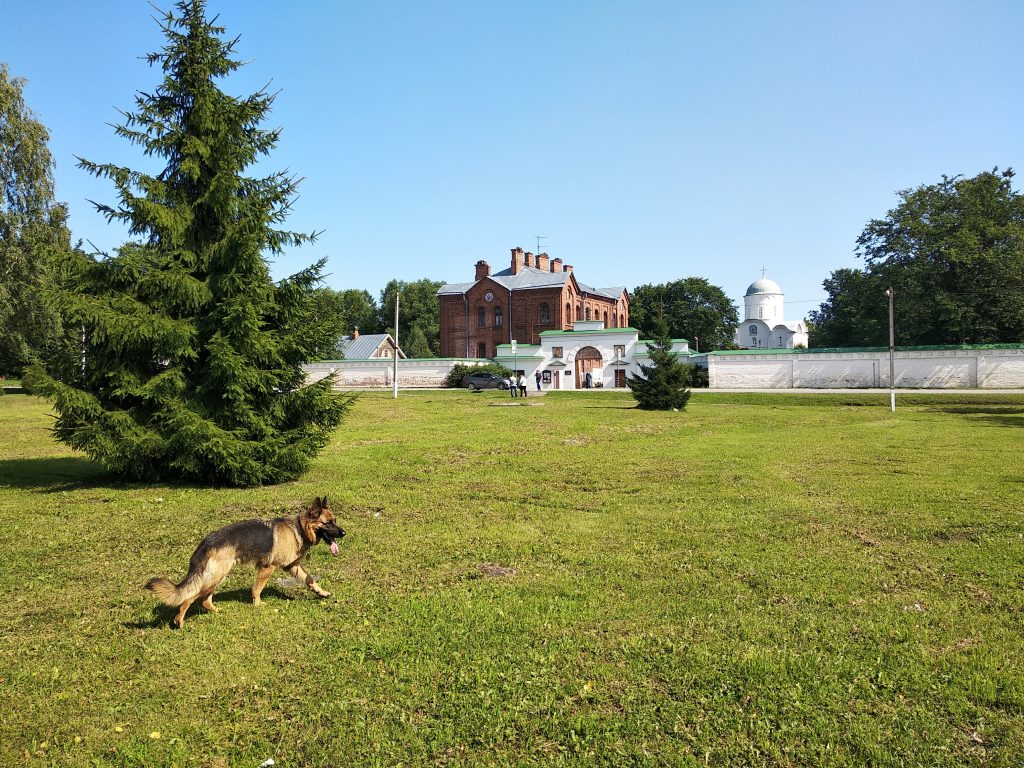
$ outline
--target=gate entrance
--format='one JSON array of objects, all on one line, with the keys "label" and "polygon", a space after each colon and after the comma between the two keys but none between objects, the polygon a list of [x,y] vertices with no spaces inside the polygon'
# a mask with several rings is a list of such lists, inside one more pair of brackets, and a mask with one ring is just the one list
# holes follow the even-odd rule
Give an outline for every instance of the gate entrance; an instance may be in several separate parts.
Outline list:
[{"label": "gate entrance", "polygon": [[576,379],[575,386],[577,389],[585,387],[586,373],[594,371],[602,367],[602,357],[600,352],[594,347],[584,347],[577,352],[575,357]]}]

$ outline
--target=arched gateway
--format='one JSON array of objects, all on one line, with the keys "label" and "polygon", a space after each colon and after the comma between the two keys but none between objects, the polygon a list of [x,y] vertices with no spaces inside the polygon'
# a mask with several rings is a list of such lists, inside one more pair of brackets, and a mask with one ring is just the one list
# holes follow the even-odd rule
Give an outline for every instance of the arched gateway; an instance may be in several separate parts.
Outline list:
[{"label": "arched gateway", "polygon": [[[585,384],[586,373],[595,371],[602,368],[602,357],[600,352],[596,348],[589,346],[580,349],[575,356],[575,373],[576,377],[575,388],[584,388]],[[597,378],[596,374],[592,374],[595,382]]]}]

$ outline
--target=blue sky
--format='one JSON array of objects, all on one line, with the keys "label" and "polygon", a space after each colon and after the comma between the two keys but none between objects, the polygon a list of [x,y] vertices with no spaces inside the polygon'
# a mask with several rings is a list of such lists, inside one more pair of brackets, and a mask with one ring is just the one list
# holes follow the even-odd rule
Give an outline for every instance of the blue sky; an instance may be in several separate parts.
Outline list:
[{"label": "blue sky", "polygon": [[[288,226],[299,231],[326,230],[317,243],[291,252],[274,264],[274,277],[285,276],[326,255],[330,286],[379,291],[390,278],[470,282],[478,258],[503,269],[513,246],[536,250],[535,234],[544,236],[543,249],[573,265],[582,281],[599,287],[659,283],[689,276],[706,277],[738,302],[762,268],[786,290],[788,318],[801,318],[825,298],[820,283],[836,268],[859,265],[852,249],[867,220],[882,216],[897,203],[896,190],[1001,166],[1024,170],[1020,77],[1024,69],[1024,2],[742,2],[466,1],[376,2],[209,0],[249,64],[222,87],[243,95],[266,84],[279,93],[269,125],[284,127],[281,143],[262,170],[288,169],[306,179]],[[0,0],[0,57],[14,75],[27,78],[26,99],[50,131],[59,198],[69,204],[73,234],[109,251],[126,238],[91,210],[89,199],[113,203],[112,188],[75,167],[75,157],[147,167],[138,149],[115,137],[109,125],[159,78],[140,57],[163,44],[146,0]]]}]

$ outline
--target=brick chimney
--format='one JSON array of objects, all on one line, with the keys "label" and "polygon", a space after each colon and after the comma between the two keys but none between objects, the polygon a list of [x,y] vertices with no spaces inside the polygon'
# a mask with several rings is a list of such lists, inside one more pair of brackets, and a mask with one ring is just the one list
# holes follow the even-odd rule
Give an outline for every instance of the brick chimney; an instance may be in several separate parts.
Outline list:
[{"label": "brick chimney", "polygon": [[485,260],[479,260],[475,266],[475,281],[478,281],[487,277],[490,275],[490,266]]},{"label": "brick chimney", "polygon": [[546,253],[538,253],[536,256],[536,267],[537,269],[545,272],[549,271],[549,255]]},{"label": "brick chimney", "polygon": [[351,336],[352,340],[355,340],[359,338],[359,331],[358,327],[354,327]]},{"label": "brick chimney", "polygon": [[532,252],[526,252],[524,258],[524,267],[534,267],[534,256]]},{"label": "brick chimney", "polygon": [[518,274],[521,270],[523,262],[523,251],[521,247],[517,247],[512,249],[511,250],[511,272],[513,275]]},{"label": "brick chimney", "polygon": [[567,273],[572,273],[573,269],[572,265],[566,264],[563,267],[563,271]]},{"label": "brick chimney", "polygon": [[556,258],[551,260],[550,265],[550,271],[554,273],[562,272],[562,259]]}]

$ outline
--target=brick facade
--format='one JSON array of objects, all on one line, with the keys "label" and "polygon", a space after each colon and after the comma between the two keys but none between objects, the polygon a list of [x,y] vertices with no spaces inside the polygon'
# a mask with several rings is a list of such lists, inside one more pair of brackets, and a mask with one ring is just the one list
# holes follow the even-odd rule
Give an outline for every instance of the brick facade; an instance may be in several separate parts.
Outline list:
[{"label": "brick facade", "polygon": [[495,357],[498,344],[507,344],[513,339],[522,344],[539,344],[541,331],[570,330],[575,319],[598,319],[608,328],[628,326],[628,293],[623,289],[590,289],[578,283],[570,265],[563,265],[561,259],[550,259],[547,253],[535,255],[517,248],[512,250],[510,269],[492,275],[486,261],[475,263],[474,283],[444,286],[439,293],[440,315],[440,356],[445,357]]}]

